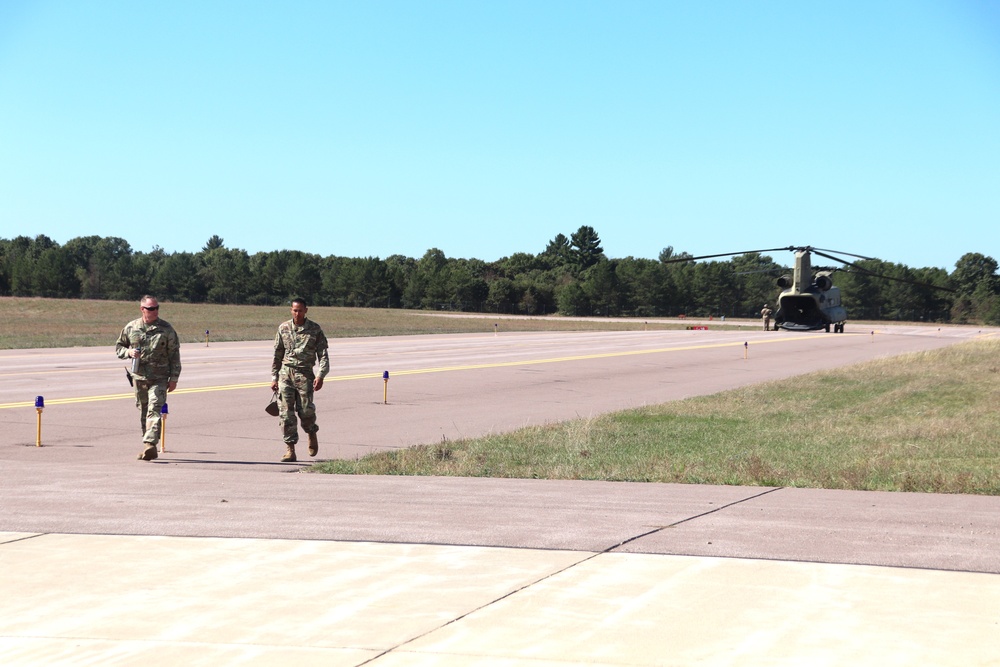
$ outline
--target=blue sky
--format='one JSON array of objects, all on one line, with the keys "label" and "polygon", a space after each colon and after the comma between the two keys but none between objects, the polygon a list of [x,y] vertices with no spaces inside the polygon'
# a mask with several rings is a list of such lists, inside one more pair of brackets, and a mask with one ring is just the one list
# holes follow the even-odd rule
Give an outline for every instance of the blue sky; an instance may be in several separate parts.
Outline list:
[{"label": "blue sky", "polygon": [[0,4],[0,237],[47,235],[61,243],[85,235],[122,236],[136,250],[199,251],[212,234],[251,253],[285,248],[352,257],[420,256],[433,247],[452,257],[494,260],[518,252],[539,253],[553,237],[588,225],[597,230],[608,257],[656,257],[665,246],[694,255],[806,244],[910,265],[949,268],[967,251],[1000,256],[1000,4],[985,0],[748,1],[584,0],[273,2],[175,0],[171,2],[6,0]]}]

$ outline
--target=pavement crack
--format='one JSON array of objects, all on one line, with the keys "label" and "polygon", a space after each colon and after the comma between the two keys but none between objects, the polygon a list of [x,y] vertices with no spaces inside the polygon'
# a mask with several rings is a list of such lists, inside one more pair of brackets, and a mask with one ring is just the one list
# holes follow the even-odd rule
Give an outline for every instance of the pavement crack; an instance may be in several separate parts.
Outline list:
[{"label": "pavement crack", "polygon": [[556,570],[550,572],[518,587],[510,590],[504,594],[458,615],[439,625],[385,650],[363,662],[359,663],[359,667],[370,663],[388,654],[398,650],[415,641],[464,619],[473,614],[492,606],[541,583],[579,566],[601,555],[606,552],[596,552]]},{"label": "pavement crack", "polygon": [[680,525],[721,511],[729,508],[764,496],[783,489],[785,487],[776,487],[732,502],[696,515],[690,516],[670,524],[664,526],[660,526],[648,531],[635,535],[612,546],[600,553],[610,553],[629,543],[637,540]]},{"label": "pavement crack", "polygon": [[20,537],[7,540],[0,541],[0,545],[5,545],[12,544],[23,541],[34,539],[48,535],[50,533],[34,533]]},{"label": "pavement crack", "polygon": [[541,583],[566,572],[602,555],[607,554],[632,541],[687,522],[704,517],[742,503],[756,499],[779,490],[784,487],[776,487],[764,491],[721,506],[705,512],[688,517],[665,526],[661,526],[649,531],[639,534],[601,551],[591,553],[585,557],[556,570],[550,572],[518,587],[512,589],[500,596],[477,606],[444,622],[437,626],[397,644],[360,663],[359,666],[369,664],[386,655],[402,649],[407,645],[417,640],[462,620],[475,613],[490,607]]}]

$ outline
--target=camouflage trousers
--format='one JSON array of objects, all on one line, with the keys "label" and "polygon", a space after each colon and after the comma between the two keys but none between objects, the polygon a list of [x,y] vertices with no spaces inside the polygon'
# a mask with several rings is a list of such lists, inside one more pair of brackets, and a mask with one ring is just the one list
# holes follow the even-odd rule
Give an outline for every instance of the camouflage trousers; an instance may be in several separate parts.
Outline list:
[{"label": "camouflage trousers", "polygon": [[303,431],[309,434],[317,432],[316,411],[313,396],[314,392],[313,387],[314,375],[311,371],[307,372],[285,366],[283,366],[279,374],[278,394],[279,414],[279,421],[283,435],[283,441],[290,446],[298,443],[298,419],[300,419]]},{"label": "camouflage trousers", "polygon": [[161,436],[161,410],[167,399],[168,380],[156,381],[137,380],[134,383],[134,387],[137,407],[140,411],[140,427],[143,434],[143,442],[149,444],[158,444]]}]

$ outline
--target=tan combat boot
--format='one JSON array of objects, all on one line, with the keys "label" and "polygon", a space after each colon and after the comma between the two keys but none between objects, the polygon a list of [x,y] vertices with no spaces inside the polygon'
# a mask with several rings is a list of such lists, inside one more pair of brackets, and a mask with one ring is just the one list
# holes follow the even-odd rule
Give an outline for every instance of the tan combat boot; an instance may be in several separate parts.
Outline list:
[{"label": "tan combat boot", "polygon": [[308,436],[308,452],[311,457],[315,457],[318,452],[318,441],[316,433],[309,433]]},{"label": "tan combat boot", "polygon": [[294,445],[289,444],[286,451],[285,455],[281,458],[281,462],[297,462]]},{"label": "tan combat boot", "polygon": [[144,450],[138,455],[137,460],[150,461],[158,458],[157,448],[155,444],[143,443],[146,445]]}]

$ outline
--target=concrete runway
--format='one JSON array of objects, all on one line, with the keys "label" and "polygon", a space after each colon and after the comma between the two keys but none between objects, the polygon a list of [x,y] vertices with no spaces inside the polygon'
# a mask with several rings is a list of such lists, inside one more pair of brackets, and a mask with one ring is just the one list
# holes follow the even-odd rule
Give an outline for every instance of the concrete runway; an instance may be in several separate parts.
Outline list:
[{"label": "concrete runway", "polygon": [[[869,664],[1000,665],[1000,499],[989,497],[566,481],[297,475],[307,464],[282,464],[277,420],[268,416],[270,342],[184,345],[180,388],[170,395],[166,453],[154,462],[138,462],[138,418],[121,363],[109,348],[0,351],[0,591],[0,664],[169,664],[478,665]],[[318,394],[320,459],[462,438],[688,397],[997,334],[997,329],[881,327],[846,334],[717,331],[467,335],[332,340],[332,375]],[[45,396],[41,447],[36,447],[36,395]]]}]

